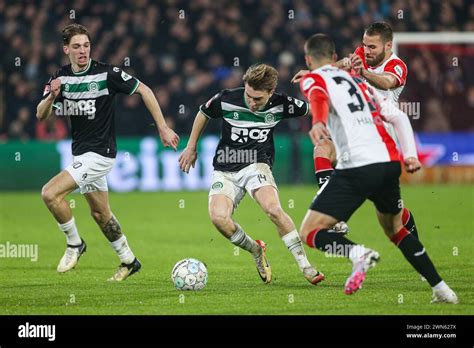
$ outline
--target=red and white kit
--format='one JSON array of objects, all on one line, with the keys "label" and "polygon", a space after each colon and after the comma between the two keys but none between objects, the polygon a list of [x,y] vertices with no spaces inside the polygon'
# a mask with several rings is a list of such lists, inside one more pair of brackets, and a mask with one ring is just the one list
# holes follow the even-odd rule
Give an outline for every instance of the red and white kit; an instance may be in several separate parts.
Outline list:
[{"label": "red and white kit", "polygon": [[337,157],[337,169],[353,168],[376,163],[395,161],[399,160],[399,155],[396,144],[384,126],[383,121],[391,123],[395,128],[396,135],[400,142],[402,152],[405,158],[417,156],[413,132],[406,114],[397,108],[389,98],[377,92],[357,75],[353,75],[332,65],[325,65],[304,76],[300,83],[301,91],[310,102],[313,115],[313,123],[320,121],[325,122],[336,147]]},{"label": "red and white kit", "polygon": [[362,60],[365,70],[366,68],[369,72],[378,73],[387,73],[391,74],[396,77],[398,82],[397,87],[389,90],[383,90],[372,87],[374,88],[383,95],[387,97],[392,101],[396,103],[397,102],[406,82],[407,72],[407,67],[405,63],[394,53],[391,54],[390,58],[381,65],[374,68],[367,65],[364,53],[364,49],[363,46],[359,46],[355,51],[354,54],[358,55]]}]

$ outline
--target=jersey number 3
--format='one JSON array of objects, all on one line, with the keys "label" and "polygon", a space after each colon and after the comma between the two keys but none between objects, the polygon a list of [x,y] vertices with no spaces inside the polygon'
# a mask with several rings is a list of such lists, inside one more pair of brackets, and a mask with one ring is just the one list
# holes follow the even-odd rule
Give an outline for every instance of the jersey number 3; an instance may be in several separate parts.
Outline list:
[{"label": "jersey number 3", "polygon": [[347,104],[351,112],[353,112],[362,111],[364,108],[364,104],[362,98],[358,92],[356,86],[349,80],[343,77],[337,76],[332,78],[337,84],[341,84],[344,83],[348,84],[350,88],[349,87],[348,93],[352,99],[355,95],[357,99],[357,102],[354,102]]}]

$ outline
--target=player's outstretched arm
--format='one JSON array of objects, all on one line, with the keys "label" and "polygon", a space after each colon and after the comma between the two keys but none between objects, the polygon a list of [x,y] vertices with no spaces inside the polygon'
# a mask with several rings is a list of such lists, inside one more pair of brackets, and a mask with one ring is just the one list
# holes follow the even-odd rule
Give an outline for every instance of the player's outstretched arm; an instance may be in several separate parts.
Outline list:
[{"label": "player's outstretched arm", "polygon": [[45,120],[52,114],[52,110],[53,104],[56,98],[60,94],[61,81],[58,79],[53,79],[50,84],[50,94],[38,104],[36,116],[39,121]]},{"label": "player's outstretched arm", "polygon": [[145,84],[140,82],[140,84],[137,90],[137,93],[140,94],[147,108],[150,112],[157,125],[159,134],[162,142],[165,147],[171,146],[176,152],[179,141],[179,136],[167,125],[158,102],[155,96],[150,88]]},{"label": "player's outstretched arm", "polygon": [[311,70],[299,70],[293,77],[291,81],[292,83],[296,83],[295,84],[300,82],[304,76],[311,72],[309,71]]},{"label": "player's outstretched arm", "polygon": [[352,67],[350,58],[352,55],[349,57],[345,57],[333,63],[333,65],[340,69],[348,71],[351,70]]},{"label": "player's outstretched arm", "polygon": [[197,158],[197,144],[199,139],[209,120],[201,111],[199,111],[194,121],[192,129],[191,134],[186,147],[181,154],[179,158],[179,162],[180,168],[183,172],[189,173],[191,165],[194,169]]},{"label": "player's outstretched arm", "polygon": [[421,169],[421,164],[418,159],[413,129],[406,113],[401,110],[393,103],[376,91],[372,91],[381,107],[381,114],[384,120],[393,125],[397,138],[399,139],[404,159],[405,170],[409,173],[413,173]]}]

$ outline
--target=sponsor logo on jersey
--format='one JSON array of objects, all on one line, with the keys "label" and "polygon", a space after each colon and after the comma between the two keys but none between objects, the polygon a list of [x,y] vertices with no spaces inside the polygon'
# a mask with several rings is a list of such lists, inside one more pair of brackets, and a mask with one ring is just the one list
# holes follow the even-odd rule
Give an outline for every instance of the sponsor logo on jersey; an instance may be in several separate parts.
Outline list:
[{"label": "sponsor logo on jersey", "polygon": [[113,67],[113,71],[116,72],[120,72],[120,69],[117,67]]},{"label": "sponsor logo on jersey", "polygon": [[244,128],[232,127],[231,132],[231,140],[240,143],[248,143],[249,139],[256,140],[260,143],[264,142],[268,139],[268,135],[271,129],[263,129],[253,128],[255,129]]},{"label": "sponsor logo on jersey", "polygon": [[95,119],[96,108],[95,104],[96,100],[95,99],[87,100],[77,100],[79,101],[65,99],[61,102],[55,103],[54,107],[56,108],[56,116],[86,116],[90,119]]},{"label": "sponsor logo on jersey", "polygon": [[127,81],[131,79],[133,77],[129,75],[126,72],[122,71],[121,74],[122,79],[125,81]]}]

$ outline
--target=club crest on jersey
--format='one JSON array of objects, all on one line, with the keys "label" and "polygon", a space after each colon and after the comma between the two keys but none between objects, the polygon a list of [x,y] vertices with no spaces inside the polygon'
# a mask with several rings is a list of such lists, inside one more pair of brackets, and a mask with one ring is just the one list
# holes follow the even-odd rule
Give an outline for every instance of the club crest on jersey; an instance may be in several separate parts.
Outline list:
[{"label": "club crest on jersey", "polygon": [[212,189],[215,190],[219,190],[223,188],[223,183],[221,182],[216,182],[212,185]]},{"label": "club crest on jersey", "polygon": [[401,67],[399,66],[401,65],[396,65],[394,68],[395,71],[398,76],[402,77],[403,71]]},{"label": "club crest on jersey", "polygon": [[70,86],[67,82],[64,86],[64,88],[65,92],[69,92],[70,88]]},{"label": "club crest on jersey", "polygon": [[126,72],[122,71],[121,74],[122,79],[125,81],[127,81],[131,79],[133,77],[129,75]]},{"label": "club crest on jersey", "polygon": [[97,82],[93,81],[88,84],[88,90],[91,91],[98,91],[99,87]]},{"label": "club crest on jersey", "polygon": [[275,116],[273,114],[269,113],[270,114],[266,114],[265,117],[265,123],[271,123],[275,122]]}]

